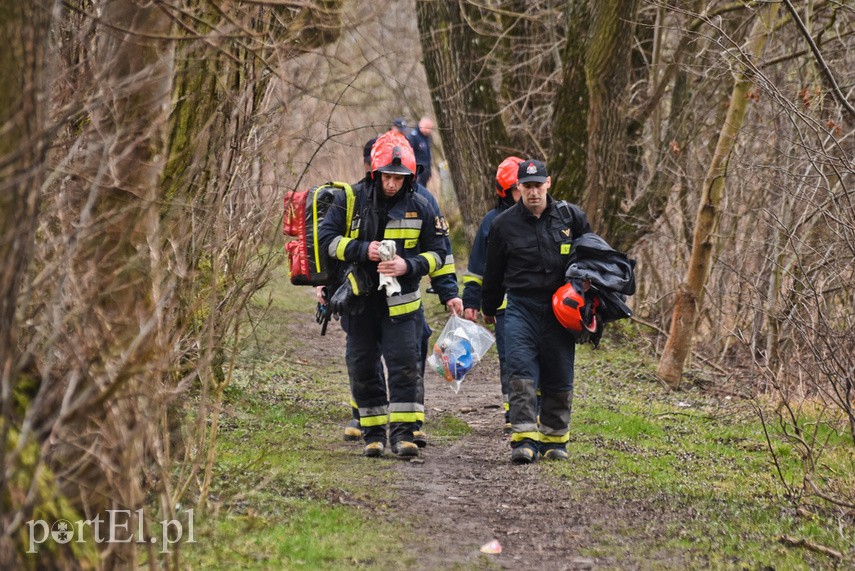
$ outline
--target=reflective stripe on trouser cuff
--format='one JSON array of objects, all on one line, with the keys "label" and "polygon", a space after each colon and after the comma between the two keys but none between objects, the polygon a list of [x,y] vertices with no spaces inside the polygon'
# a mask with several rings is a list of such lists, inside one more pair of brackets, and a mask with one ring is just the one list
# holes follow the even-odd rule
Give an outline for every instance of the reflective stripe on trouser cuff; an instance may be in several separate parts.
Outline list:
[{"label": "reflective stripe on trouser cuff", "polygon": [[360,413],[360,426],[365,428],[370,427],[381,426],[385,426],[388,421],[388,415],[365,416]]},{"label": "reflective stripe on trouser cuff", "polygon": [[[536,431],[516,432],[511,433],[511,442],[517,442],[528,439],[537,442],[539,441],[540,433]],[[514,426],[514,431],[518,427]]]},{"label": "reflective stripe on trouser cuff", "polygon": [[503,409],[506,413],[507,412],[510,410],[510,406],[509,404],[507,395],[505,395],[505,399],[503,403]]},{"label": "reflective stripe on trouser cuff", "polygon": [[561,444],[569,442],[569,432],[565,432],[564,434],[560,435],[548,435],[541,432],[539,436],[539,441],[543,443],[554,443]]},{"label": "reflective stripe on trouser cuff", "polygon": [[373,407],[363,407],[359,408],[360,420],[360,426],[365,427],[384,426],[388,421],[388,410],[386,406],[377,406]]},{"label": "reflective stripe on trouser cuff", "polygon": [[424,405],[416,402],[406,402],[404,403],[390,403],[389,407],[390,413],[390,423],[400,422],[403,423],[424,422]]},{"label": "reflective stripe on trouser cuff", "polygon": [[508,302],[507,298],[507,294],[506,294],[503,299],[503,301],[501,305],[497,308],[497,311],[504,310],[507,308],[507,304]]},{"label": "reflective stripe on trouser cuff", "polygon": [[387,298],[387,302],[390,317],[400,316],[418,310],[421,304],[420,295],[420,290],[415,291],[407,294],[399,295],[394,295]]},{"label": "reflective stripe on trouser cuff", "polygon": [[350,406],[353,408],[359,409],[357,404],[353,398],[351,398],[350,401]]},{"label": "reflective stripe on trouser cuff", "polygon": [[424,422],[424,412],[392,412],[389,416],[390,423],[407,423]]}]

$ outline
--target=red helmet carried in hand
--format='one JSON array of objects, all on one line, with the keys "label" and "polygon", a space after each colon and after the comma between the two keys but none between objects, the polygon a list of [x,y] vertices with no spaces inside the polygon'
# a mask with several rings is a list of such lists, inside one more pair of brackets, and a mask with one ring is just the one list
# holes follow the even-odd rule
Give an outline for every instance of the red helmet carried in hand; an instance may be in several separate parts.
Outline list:
[{"label": "red helmet carried in hand", "polygon": [[396,131],[390,131],[378,137],[371,150],[371,171],[376,172],[413,176],[416,172],[416,163],[412,148],[404,135]]},{"label": "red helmet carried in hand", "polygon": [[503,160],[500,164],[497,171],[495,180],[498,197],[505,198],[507,192],[517,185],[519,165],[524,160],[514,156],[510,156]]},{"label": "red helmet carried in hand", "polygon": [[[552,298],[552,304],[554,315],[562,326],[575,333],[580,333],[586,329],[590,332],[595,332],[597,328],[596,311],[599,299],[595,298],[591,301],[587,300],[584,294],[576,290],[572,283],[567,282],[556,291]],[[586,323],[585,315],[589,316],[590,323]],[[586,303],[593,305],[586,308]]]}]

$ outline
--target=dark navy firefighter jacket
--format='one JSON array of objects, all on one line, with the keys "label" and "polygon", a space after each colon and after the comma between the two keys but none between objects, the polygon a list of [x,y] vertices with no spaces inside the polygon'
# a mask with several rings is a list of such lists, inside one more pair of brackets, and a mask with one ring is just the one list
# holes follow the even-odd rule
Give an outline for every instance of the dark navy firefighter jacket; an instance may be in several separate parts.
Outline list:
[{"label": "dark navy firefighter jacket", "polygon": [[573,240],[591,231],[587,216],[577,206],[561,201],[555,201],[547,194],[547,206],[538,219],[524,205],[522,200],[494,219],[488,238],[489,245],[482,291],[482,313],[492,317],[502,303],[506,291],[517,295],[549,298],[565,281],[565,270],[570,257]]},{"label": "dark navy firefighter jacket", "polygon": [[[463,277],[464,286],[463,301],[464,308],[481,309],[483,277],[486,269],[487,247],[487,239],[494,220],[497,216],[513,205],[512,199],[510,204],[504,200],[500,199],[498,205],[487,213],[481,221],[472,246],[468,262],[467,271]],[[503,309],[504,303],[499,309]]]},{"label": "dark navy firefighter jacket", "polygon": [[[368,260],[368,246],[371,241],[388,239],[396,242],[396,253],[406,261],[408,271],[397,279],[401,286],[401,293],[386,298],[390,317],[399,317],[419,310],[421,303],[419,286],[421,277],[441,268],[449,253],[446,246],[448,233],[447,224],[427,201],[413,190],[412,178],[408,177],[401,189],[395,196],[387,198],[379,186],[380,177],[374,180],[368,176],[352,187],[355,193],[354,213],[349,233],[346,227],[346,198],[342,192],[338,194],[319,228],[319,241],[330,257],[341,261],[359,263],[373,274],[377,273],[377,262]],[[364,221],[373,218],[372,211],[376,211],[377,227],[372,231]],[[368,293],[386,296],[381,290]]]}]

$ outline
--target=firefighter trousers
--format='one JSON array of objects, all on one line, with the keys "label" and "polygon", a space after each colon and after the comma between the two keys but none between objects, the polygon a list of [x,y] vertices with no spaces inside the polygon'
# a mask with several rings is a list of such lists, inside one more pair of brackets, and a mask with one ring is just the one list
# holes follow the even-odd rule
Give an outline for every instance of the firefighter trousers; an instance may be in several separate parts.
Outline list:
[{"label": "firefighter trousers", "polygon": [[[423,321],[421,312],[417,310],[401,316],[390,317],[383,293],[371,293],[363,313],[347,316],[346,358],[353,399],[358,407],[360,422],[366,443],[386,441],[387,422],[389,427],[389,440],[393,443],[403,440],[413,441],[413,431],[418,429],[424,419],[424,388],[420,362]],[[378,365],[381,355],[386,366],[387,379]]]},{"label": "firefighter trousers", "polygon": [[[553,314],[550,295],[530,296],[508,294],[508,306],[505,312],[505,361],[507,366],[510,389],[510,420],[512,424],[511,443],[514,447],[529,441],[543,449],[551,447],[564,447],[569,439],[569,425],[573,395],[575,342],[573,335],[559,323]],[[537,385],[541,390],[540,421],[538,426]]]}]

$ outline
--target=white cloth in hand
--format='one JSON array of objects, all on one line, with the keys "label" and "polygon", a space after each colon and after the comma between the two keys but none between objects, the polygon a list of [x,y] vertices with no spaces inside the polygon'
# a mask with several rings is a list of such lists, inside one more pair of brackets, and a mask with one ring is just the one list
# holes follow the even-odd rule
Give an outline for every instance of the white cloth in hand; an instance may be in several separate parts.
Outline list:
[{"label": "white cloth in hand", "polygon": [[[401,291],[401,287],[395,276],[387,276],[379,273],[379,283],[378,290],[385,288],[387,297],[389,297]],[[379,246],[379,254],[382,261],[390,261],[396,256],[396,243],[392,240],[382,240]]]}]

